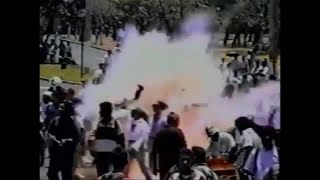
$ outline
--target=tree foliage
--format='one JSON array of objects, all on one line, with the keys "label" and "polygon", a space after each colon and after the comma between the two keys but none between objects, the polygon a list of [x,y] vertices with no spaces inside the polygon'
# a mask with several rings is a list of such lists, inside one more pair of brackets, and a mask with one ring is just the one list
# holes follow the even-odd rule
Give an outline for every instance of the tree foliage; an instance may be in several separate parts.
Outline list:
[{"label": "tree foliage", "polygon": [[[187,15],[200,9],[207,10],[216,10],[216,15],[222,29],[229,29],[229,32],[238,33],[245,31],[251,32],[255,31],[264,32],[268,31],[269,21],[269,6],[270,0],[90,0],[91,6],[91,15],[92,31],[95,32],[97,28],[99,32],[107,32],[111,29],[116,30],[123,27],[124,24],[130,22],[135,24],[142,33],[155,27],[164,28],[171,33],[180,25],[180,23]],[[83,0],[40,0],[40,32],[44,33],[54,33],[54,26],[60,25],[66,33],[66,27],[70,27],[75,34],[83,22],[84,11]]]}]

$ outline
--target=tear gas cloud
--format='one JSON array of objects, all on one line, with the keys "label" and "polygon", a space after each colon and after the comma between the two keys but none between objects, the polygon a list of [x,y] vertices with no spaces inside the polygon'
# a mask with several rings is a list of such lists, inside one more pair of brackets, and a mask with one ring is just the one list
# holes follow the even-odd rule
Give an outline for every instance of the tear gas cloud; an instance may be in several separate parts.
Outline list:
[{"label": "tear gas cloud", "polygon": [[[99,109],[99,103],[106,101],[117,102],[124,98],[131,99],[133,96],[138,84],[144,85],[145,89],[141,97],[134,105],[140,107],[150,114],[152,104],[159,100],[167,102],[171,111],[175,111],[180,115],[181,123],[181,129],[185,132],[188,144],[188,146],[196,145],[203,146],[207,146],[207,138],[205,134],[205,126],[210,125],[214,125],[223,130],[227,129],[233,126],[234,119],[242,115],[255,114],[256,110],[255,105],[259,98],[264,97],[264,94],[272,94],[275,89],[273,84],[271,89],[263,87],[254,89],[247,95],[237,95],[232,99],[224,99],[220,96],[225,85],[225,81],[222,76],[218,66],[220,59],[219,55],[206,53],[206,49],[212,36],[206,30],[208,24],[208,16],[204,15],[196,15],[188,18],[182,26],[183,36],[178,39],[169,42],[169,38],[164,33],[155,31],[149,32],[143,35],[139,35],[135,27],[128,25],[125,30],[125,39],[121,46],[121,53],[113,58],[106,72],[106,76],[103,83],[99,85],[88,85],[83,94],[83,102],[85,103],[77,108],[80,115],[96,122]],[[198,103],[207,103],[208,107],[194,107],[189,105]],[[189,106],[187,110],[184,107]]]}]

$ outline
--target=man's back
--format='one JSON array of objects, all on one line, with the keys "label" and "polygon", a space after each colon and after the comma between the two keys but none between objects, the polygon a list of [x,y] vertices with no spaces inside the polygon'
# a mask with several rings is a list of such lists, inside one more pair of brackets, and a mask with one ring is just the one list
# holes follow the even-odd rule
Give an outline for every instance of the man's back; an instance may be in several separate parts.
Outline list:
[{"label": "man's back", "polygon": [[186,147],[186,143],[185,138],[183,133],[180,129],[173,127],[167,127],[159,132],[156,136],[154,144],[154,148],[159,154],[159,156],[168,156],[166,155],[178,157],[180,149],[184,147]]}]

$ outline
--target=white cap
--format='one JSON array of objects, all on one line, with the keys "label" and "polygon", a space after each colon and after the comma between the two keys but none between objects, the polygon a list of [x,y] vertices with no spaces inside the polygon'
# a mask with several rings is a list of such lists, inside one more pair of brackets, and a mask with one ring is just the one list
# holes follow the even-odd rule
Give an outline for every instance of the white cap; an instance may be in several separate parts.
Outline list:
[{"label": "white cap", "polygon": [[219,130],[219,129],[212,126],[210,127],[208,127],[207,130],[208,135],[211,136],[220,131]]},{"label": "white cap", "polygon": [[51,84],[56,85],[62,84],[62,82],[63,82],[61,78],[57,76],[55,76],[50,79]]},{"label": "white cap", "polygon": [[43,95],[52,96],[52,92],[51,91],[47,91],[43,93]]}]

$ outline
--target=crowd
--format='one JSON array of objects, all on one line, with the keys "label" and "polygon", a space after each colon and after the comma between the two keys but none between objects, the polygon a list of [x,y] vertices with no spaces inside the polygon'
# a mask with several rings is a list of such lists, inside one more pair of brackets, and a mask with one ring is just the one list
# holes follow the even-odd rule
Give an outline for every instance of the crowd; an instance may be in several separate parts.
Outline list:
[{"label": "crowd", "polygon": [[66,63],[68,64],[72,62],[72,50],[70,44],[70,42],[61,40],[59,45],[57,45],[55,40],[53,39],[51,39],[50,43],[49,43],[45,41],[41,41],[39,45],[40,49],[40,64],[48,63],[53,64],[57,64],[57,63],[61,64]]},{"label": "crowd", "polygon": [[256,51],[249,50],[247,55],[242,56],[235,53],[229,54],[231,60],[227,61],[224,57],[220,65],[220,69],[224,79],[225,79],[227,84],[224,91],[224,96],[231,98],[234,92],[241,92],[248,93],[251,88],[257,87],[262,84],[271,81],[276,81],[281,78],[272,73],[272,69],[270,64],[266,58],[262,60],[256,57]]},{"label": "crowd", "polygon": [[[75,107],[81,103],[81,96],[76,97],[74,89],[65,89],[60,86],[61,81],[53,78],[52,85],[44,94],[40,107],[40,141],[40,166],[43,166],[46,157],[45,148],[48,148],[50,161],[47,175],[50,180],[59,180],[58,173],[61,172],[63,180],[71,180],[80,177],[74,171],[81,165],[82,157],[89,153],[95,159],[91,162],[95,166],[99,180],[118,180],[128,178],[127,167],[131,160],[136,159],[146,180],[154,179],[155,175],[159,175],[161,180],[217,180],[222,178],[236,179],[237,175],[242,180],[252,179],[259,180],[273,180],[278,179],[279,171],[279,163],[280,107],[275,106],[270,108],[270,113],[267,114],[268,125],[262,126],[255,123],[255,117],[247,117],[243,116],[235,119],[233,131],[225,132],[213,127],[208,127],[199,131],[206,131],[210,144],[207,148],[194,146],[189,150],[183,131],[179,128],[180,118],[178,114],[170,111],[170,107],[165,103],[160,101],[156,102],[152,105],[153,113],[149,114],[138,108],[131,108],[131,104],[138,100],[143,93],[144,87],[140,84],[131,99],[125,99],[121,102],[114,103],[104,102],[99,105],[99,114],[100,120],[95,128],[87,128],[84,119],[76,113]],[[248,55],[243,57],[234,57],[232,61],[227,63],[223,58],[220,68],[228,84],[223,95],[231,98],[235,92],[249,92],[250,88],[254,88],[268,80],[276,80],[275,76],[271,75],[266,61],[257,60],[253,52],[249,51]],[[209,164],[218,159],[233,164],[237,173],[227,177]],[[106,62],[112,56],[112,52],[108,52],[104,62],[99,66],[100,74],[104,74]],[[84,81],[83,87],[87,86]]]}]

